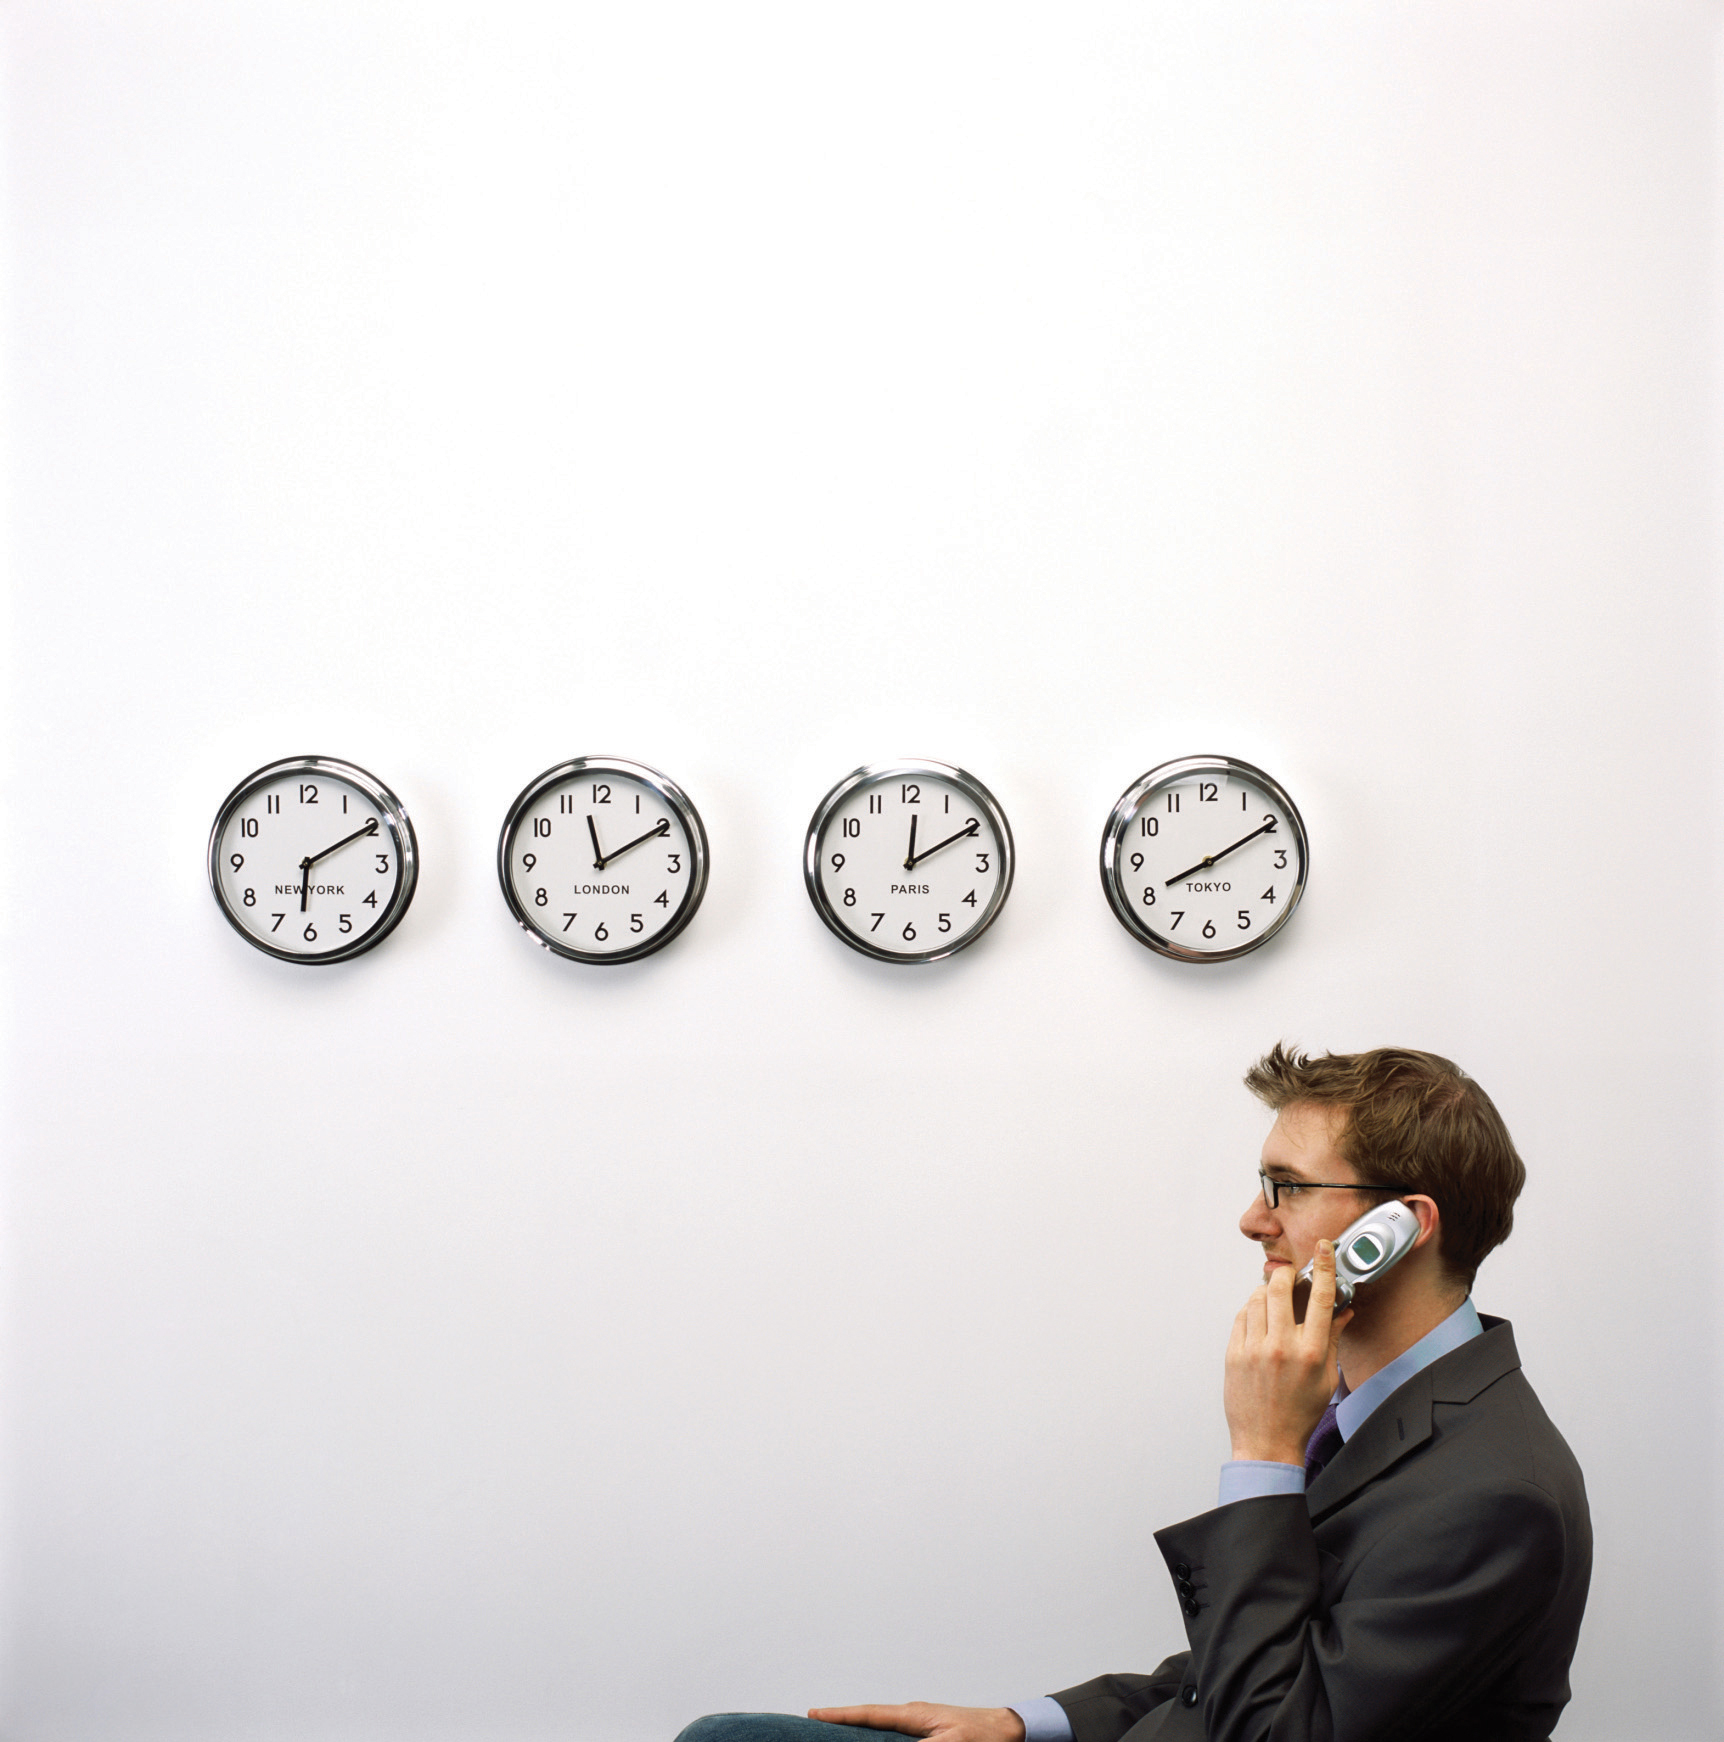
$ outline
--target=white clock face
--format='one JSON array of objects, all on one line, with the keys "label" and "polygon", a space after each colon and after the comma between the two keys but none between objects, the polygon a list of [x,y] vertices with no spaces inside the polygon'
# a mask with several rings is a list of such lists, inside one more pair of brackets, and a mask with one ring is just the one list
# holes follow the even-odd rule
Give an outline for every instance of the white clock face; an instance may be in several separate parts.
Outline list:
[{"label": "white clock face", "polygon": [[859,769],[827,795],[809,828],[804,873],[815,906],[832,931],[861,952],[895,961],[934,961],[973,941],[992,922],[1009,892],[1013,868],[1012,838],[1006,819],[987,789],[961,770],[935,763],[904,763]]},{"label": "white clock face", "polygon": [[1104,834],[1101,876],[1117,917],[1137,939],[1160,953],[1186,960],[1229,960],[1259,946],[1283,926],[1303,892],[1308,852],[1303,824],[1287,793],[1259,770],[1230,758],[1195,757],[1163,765],[1136,781],[1116,806]]},{"label": "white clock face", "polygon": [[514,915],[543,945],[571,959],[604,963],[634,960],[667,944],[690,921],[704,893],[707,869],[707,841],[698,814],[677,785],[644,765],[608,759],[580,759],[549,770],[524,791],[509,812],[499,844],[499,877]]},{"label": "white clock face", "polygon": [[400,919],[412,897],[417,875],[417,853],[411,825],[395,796],[362,769],[326,758],[297,758],[263,768],[240,784],[224,803],[210,838],[209,867],[212,886],[224,913],[248,941],[280,958],[316,963],[343,960],[377,944]]}]

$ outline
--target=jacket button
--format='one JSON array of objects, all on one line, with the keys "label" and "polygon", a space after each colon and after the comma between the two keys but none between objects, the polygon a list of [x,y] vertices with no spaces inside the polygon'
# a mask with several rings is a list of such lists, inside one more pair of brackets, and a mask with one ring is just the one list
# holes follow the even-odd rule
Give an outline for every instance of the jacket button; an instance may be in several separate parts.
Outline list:
[{"label": "jacket button", "polygon": [[1200,1607],[1193,1597],[1184,1597],[1182,1601],[1182,1606],[1186,1614],[1191,1617],[1195,1617],[1200,1611]]},{"label": "jacket button", "polygon": [[1182,1578],[1177,1581],[1176,1589],[1180,1597],[1187,1600],[1192,1599],[1195,1595],[1194,1587],[1188,1579]]},{"label": "jacket button", "polygon": [[1188,1580],[1191,1576],[1192,1569],[1188,1563],[1183,1560],[1175,1564],[1173,1570],[1175,1578],[1179,1580]]},{"label": "jacket button", "polygon": [[1193,1685],[1187,1685],[1181,1689],[1180,1698],[1181,1704],[1188,1708],[1194,1707],[1198,1702],[1198,1689]]}]

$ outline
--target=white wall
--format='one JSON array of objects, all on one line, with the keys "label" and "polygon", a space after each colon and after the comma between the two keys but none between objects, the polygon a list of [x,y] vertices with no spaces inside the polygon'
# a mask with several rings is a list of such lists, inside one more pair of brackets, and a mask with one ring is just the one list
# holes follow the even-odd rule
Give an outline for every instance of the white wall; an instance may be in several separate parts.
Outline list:
[{"label": "white wall", "polygon": [[[1236,1229],[1263,1124],[1237,1077],[1269,1042],[1420,1045],[1458,1057],[1496,1096],[1531,1166],[1518,1232],[1480,1279],[1590,1478],[1599,1556],[1566,1738],[1699,1737],[1718,1725],[1714,982],[1719,723],[1709,509],[1715,8],[1703,4],[526,7],[15,3],[6,16],[13,619],[13,1015],[6,1182],[4,1695],[7,1739],[572,1737],[663,1742],[700,1711],[917,1695],[992,1702],[1155,1661],[1183,1636],[1149,1533],[1212,1502],[1225,1329],[1256,1268]],[[713,837],[711,893],[683,940],[635,968],[588,970],[547,958],[507,918],[491,865],[503,807],[541,767],[592,751],[648,759],[687,785]],[[425,873],[407,922],[372,956],[322,972],[266,961],[221,923],[200,858],[218,800],[252,766],[305,751],[349,756],[396,786],[419,828]],[[870,965],[827,935],[800,889],[799,837],[824,788],[861,760],[911,753],[963,762],[995,788],[1018,833],[1020,879],[993,934],[931,971]],[[1272,948],[1208,971],[1167,965],[1126,939],[1101,900],[1094,851],[1110,802],[1151,763],[1211,748],[1261,762],[1297,796],[1314,841],[1307,904]],[[1669,1257],[1640,1280],[1648,1212],[1670,1208]]]}]

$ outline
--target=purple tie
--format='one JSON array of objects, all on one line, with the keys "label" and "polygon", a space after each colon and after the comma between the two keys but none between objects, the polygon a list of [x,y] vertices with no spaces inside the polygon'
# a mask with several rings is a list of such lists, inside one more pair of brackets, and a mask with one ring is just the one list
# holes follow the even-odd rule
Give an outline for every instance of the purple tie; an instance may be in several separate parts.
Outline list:
[{"label": "purple tie", "polygon": [[1308,1488],[1344,1442],[1337,1421],[1337,1405],[1341,1395],[1340,1391],[1331,1400],[1308,1442],[1305,1461],[1305,1476]]}]

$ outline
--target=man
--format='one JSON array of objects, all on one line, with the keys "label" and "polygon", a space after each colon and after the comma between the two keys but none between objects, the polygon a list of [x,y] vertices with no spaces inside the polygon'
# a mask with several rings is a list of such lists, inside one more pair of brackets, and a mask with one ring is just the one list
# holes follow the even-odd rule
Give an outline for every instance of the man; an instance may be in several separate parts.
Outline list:
[{"label": "man", "polygon": [[[1011,1708],[958,1708],[926,1704],[814,1709],[807,1720],[756,1714],[706,1718],[683,1733],[688,1742],[834,1742],[833,1724],[954,1742],[1144,1742],[1154,1738],[1360,1742],[1421,1737],[1527,1742],[1548,1737],[1569,1694],[1567,1679],[1591,1571],[1590,1521],[1580,1470],[1521,1374],[1509,1324],[1477,1315],[1469,1293],[1480,1260],[1508,1234],[1525,1170],[1489,1097],[1448,1060],[1402,1048],[1314,1058],[1276,1047],[1247,1074],[1246,1085],[1278,1115],[1263,1147],[1260,1184],[1239,1225],[1264,1251],[1264,1279],[1238,1315],[1227,1351],[1223,1397],[1233,1445],[1216,1509],[1156,1535],[1184,1612],[1189,1646],[1148,1674],[1114,1674]],[[1398,1197],[1418,1217],[1418,1240],[1396,1266],[1335,1312],[1334,1241],[1363,1212]],[[1308,1259],[1315,1271],[1301,1315],[1294,1279]]]}]

